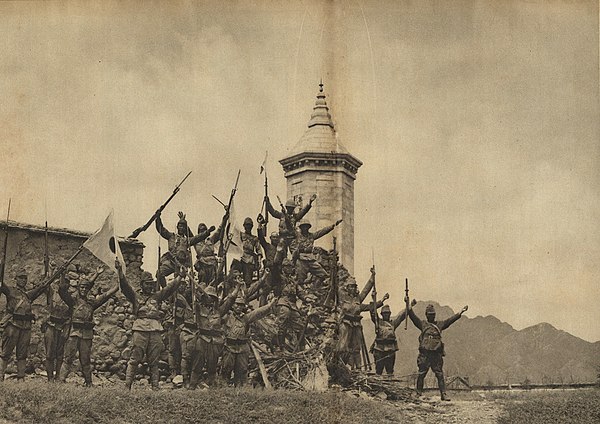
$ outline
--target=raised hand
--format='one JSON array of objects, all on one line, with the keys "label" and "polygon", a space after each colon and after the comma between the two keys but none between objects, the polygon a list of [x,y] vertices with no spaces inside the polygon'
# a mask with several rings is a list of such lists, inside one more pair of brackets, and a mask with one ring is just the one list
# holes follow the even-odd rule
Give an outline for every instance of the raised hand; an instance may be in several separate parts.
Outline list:
[{"label": "raised hand", "polygon": [[373,265],[370,269],[371,275],[374,276],[376,275],[375,267]]},{"label": "raised hand", "polygon": [[215,231],[216,227],[214,225],[212,226],[208,229],[208,232],[212,232]]},{"label": "raised hand", "polygon": [[467,305],[463,307],[461,311],[461,314],[467,311],[468,309],[468,305]]},{"label": "raised hand", "polygon": [[178,217],[181,219],[185,219],[186,215],[181,211],[178,212]]},{"label": "raised hand", "polygon": [[[96,269],[96,273],[99,275],[100,274],[104,271],[104,268],[102,266],[98,266]],[[116,261],[119,262],[120,265],[120,262],[118,260]]]},{"label": "raised hand", "polygon": [[311,204],[316,200],[317,196],[316,194],[312,194],[309,200],[309,201]]},{"label": "raised hand", "polygon": [[343,220],[344,219],[340,219],[336,221],[335,226],[338,226]]},{"label": "raised hand", "polygon": [[382,301],[384,301],[388,300],[390,296],[389,293],[385,293],[382,299]]},{"label": "raised hand", "polygon": [[411,303],[411,307],[412,305],[413,307],[417,304],[417,300],[416,299],[412,299]]}]

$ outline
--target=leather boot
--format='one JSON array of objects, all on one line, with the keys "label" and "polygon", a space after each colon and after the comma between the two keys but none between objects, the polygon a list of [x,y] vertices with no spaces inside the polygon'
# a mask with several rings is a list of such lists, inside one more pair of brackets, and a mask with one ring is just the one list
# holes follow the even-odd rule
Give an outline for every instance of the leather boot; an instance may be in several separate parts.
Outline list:
[{"label": "leather boot", "polygon": [[419,374],[417,378],[416,388],[417,394],[417,396],[422,396],[423,394],[424,380],[425,376],[420,374]]},{"label": "leather boot", "polygon": [[125,383],[127,390],[131,390],[133,382],[135,375],[135,371],[136,367],[135,367],[130,364],[127,367],[126,372],[126,376]]},{"label": "leather boot", "polygon": [[0,382],[4,381],[5,373],[8,362],[7,360],[0,358]]},{"label": "leather boot", "polygon": [[45,364],[47,375],[48,382],[50,383],[54,382],[54,361],[50,359],[46,359]]},{"label": "leather boot", "polygon": [[443,375],[439,375],[437,376],[439,391],[440,389],[441,400],[444,401],[450,401],[450,398],[447,396],[445,382]]},{"label": "leather boot", "polygon": [[158,364],[156,365],[151,366],[150,370],[151,376],[150,377],[151,382],[152,390],[159,390],[159,385],[160,377]]},{"label": "leather boot", "polygon": [[19,359],[21,360],[17,360],[17,379],[23,381],[25,376],[26,363],[26,359]]},{"label": "leather boot", "polygon": [[92,387],[92,383],[91,366],[87,365],[87,366],[82,367],[82,372],[84,379],[84,383],[85,387]]}]

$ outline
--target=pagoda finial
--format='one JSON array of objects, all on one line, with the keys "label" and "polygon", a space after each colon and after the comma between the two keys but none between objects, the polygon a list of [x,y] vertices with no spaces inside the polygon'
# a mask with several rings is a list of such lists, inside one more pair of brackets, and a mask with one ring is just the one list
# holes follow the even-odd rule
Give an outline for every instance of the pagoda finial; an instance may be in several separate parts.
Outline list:
[{"label": "pagoda finial", "polygon": [[334,127],[326,100],[326,96],[323,89],[324,85],[321,77],[319,85],[319,91],[316,97],[317,97],[311,118],[308,124],[309,128],[319,125],[323,125],[331,128],[335,128]]},{"label": "pagoda finial", "polygon": [[323,90],[323,86],[324,86],[323,82],[322,77],[321,77],[319,85],[319,92],[321,92],[322,94]]}]

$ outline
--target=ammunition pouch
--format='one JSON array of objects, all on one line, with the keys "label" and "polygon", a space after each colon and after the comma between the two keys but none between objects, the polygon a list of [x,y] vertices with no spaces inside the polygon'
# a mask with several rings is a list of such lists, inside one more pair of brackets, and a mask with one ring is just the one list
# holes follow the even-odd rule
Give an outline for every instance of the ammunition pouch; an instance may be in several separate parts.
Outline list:
[{"label": "ammunition pouch", "polygon": [[74,329],[85,330],[90,330],[94,328],[95,327],[95,323],[93,322],[86,322],[74,321],[73,323],[72,321],[72,326]]}]

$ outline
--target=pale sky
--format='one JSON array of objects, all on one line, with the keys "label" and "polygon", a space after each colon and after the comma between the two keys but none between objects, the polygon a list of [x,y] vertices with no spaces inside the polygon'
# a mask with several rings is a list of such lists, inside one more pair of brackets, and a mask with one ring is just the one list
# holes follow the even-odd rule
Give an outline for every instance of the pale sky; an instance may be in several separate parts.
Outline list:
[{"label": "pale sky", "polygon": [[[238,169],[242,169],[236,209],[254,219],[261,205],[263,189],[259,166],[268,149],[271,194],[285,197],[285,181],[278,160],[286,155],[306,129],[321,76],[341,142],[363,162],[355,186],[355,273],[359,281],[366,281],[374,246],[380,292],[390,291],[392,310],[401,308],[404,277],[411,279],[411,294],[418,299],[433,299],[457,309],[468,303],[470,316],[491,314],[519,329],[544,321],[589,341],[600,340],[599,276],[600,240],[600,144],[598,64],[598,2],[520,1],[258,1],[250,2],[104,2],[0,3],[0,152],[4,165],[0,169],[0,205],[12,198],[12,220],[43,224],[46,207],[49,225],[91,231],[96,230],[113,207],[118,233],[125,235],[144,223],[188,171],[194,171],[163,216],[167,228],[175,228],[177,210],[185,210],[193,229],[201,221],[216,225],[223,211],[210,195],[227,198]],[[144,236],[147,269],[154,271],[158,238],[152,227]]]}]

